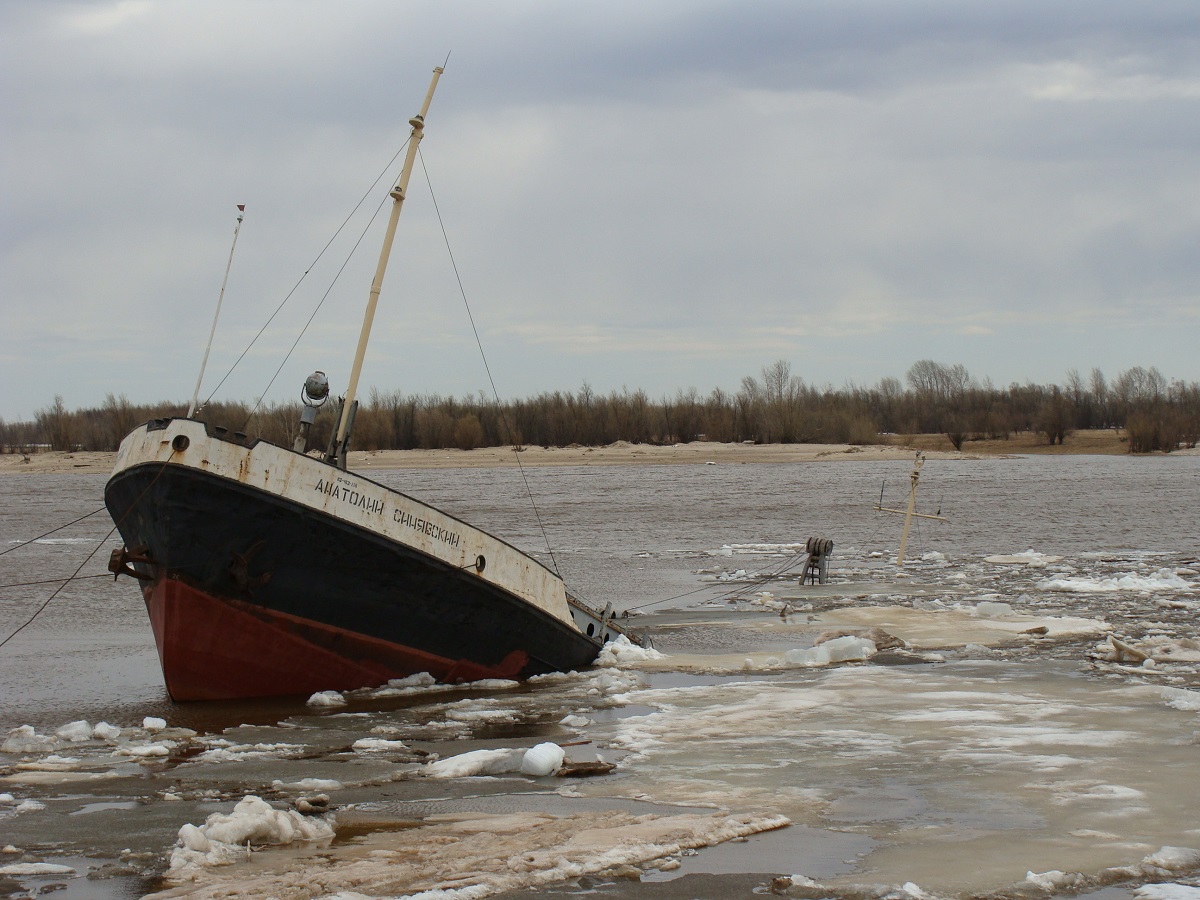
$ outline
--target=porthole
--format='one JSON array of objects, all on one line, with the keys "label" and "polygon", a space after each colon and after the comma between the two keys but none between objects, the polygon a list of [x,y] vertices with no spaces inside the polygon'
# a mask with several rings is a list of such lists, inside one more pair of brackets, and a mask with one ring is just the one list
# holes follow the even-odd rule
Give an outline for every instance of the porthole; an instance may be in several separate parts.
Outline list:
[{"label": "porthole", "polygon": [[586,632],[589,637],[593,636],[595,632],[595,623],[589,623],[586,628]]}]

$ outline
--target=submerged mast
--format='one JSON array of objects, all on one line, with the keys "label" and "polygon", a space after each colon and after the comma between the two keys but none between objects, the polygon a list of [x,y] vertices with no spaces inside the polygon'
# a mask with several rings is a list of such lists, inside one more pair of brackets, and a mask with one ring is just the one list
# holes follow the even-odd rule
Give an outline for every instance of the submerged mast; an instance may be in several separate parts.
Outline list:
[{"label": "submerged mast", "polygon": [[924,454],[917,451],[913,470],[910,476],[910,487],[906,510],[882,507],[882,488],[880,504],[875,506],[875,510],[879,511],[903,514],[905,518],[900,545],[897,557],[897,567],[903,567],[908,538],[912,519],[917,518],[929,519],[939,521],[948,521],[940,513],[940,507],[938,515],[924,514],[915,512],[916,495],[920,477],[920,472],[925,460]]},{"label": "submerged mast", "polygon": [[336,435],[326,460],[344,468],[348,442],[348,430],[354,414],[355,399],[361,368],[396,230],[419,144],[423,136],[424,120],[443,67],[433,69],[433,75],[420,112],[410,120],[411,132],[406,157],[399,180],[390,193],[394,201],[371,288],[356,352],[345,397],[342,403]]},{"label": "submerged mast", "polygon": [[190,406],[186,417],[191,419],[196,412],[199,393],[218,319],[237,241],[244,215],[245,204],[237,204],[238,216],[228,261],[219,293],[218,300],[207,345],[205,350]]}]

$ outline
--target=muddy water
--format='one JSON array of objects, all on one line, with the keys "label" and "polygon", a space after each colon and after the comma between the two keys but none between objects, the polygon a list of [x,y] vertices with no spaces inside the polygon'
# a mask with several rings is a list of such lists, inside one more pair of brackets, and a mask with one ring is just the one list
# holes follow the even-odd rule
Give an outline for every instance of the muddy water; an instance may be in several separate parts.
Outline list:
[{"label": "muddy water", "polygon": [[[27,723],[45,735],[78,718],[121,725],[134,745],[149,738],[135,728],[145,715],[166,718],[179,750],[163,760],[116,756],[113,743],[89,742],[40,753],[0,754],[13,804],[0,804],[0,842],[107,878],[26,879],[24,890],[61,882],[64,897],[134,895],[155,883],[180,824],[197,823],[250,791],[285,801],[305,779],[335,780],[334,802],[360,816],[411,822],[429,814],[544,809],[561,815],[609,810],[660,815],[701,807],[786,815],[795,825],[642,869],[639,882],[596,873],[536,889],[549,894],[752,896],[777,875],[805,875],[833,895],[853,895],[868,883],[915,884],[941,895],[1016,891],[1027,871],[1080,873],[1077,891],[1156,879],[1111,875],[1168,845],[1200,848],[1200,715],[1191,704],[1200,685],[1200,665],[1183,658],[1148,668],[1095,659],[1103,622],[1125,640],[1176,646],[1198,636],[1200,458],[1067,457],[928,463],[919,505],[951,520],[914,531],[904,573],[893,565],[900,522],[872,510],[883,488],[885,506],[902,504],[909,464],[845,461],[811,464],[526,470],[539,510],[533,516],[518,472],[501,470],[398,472],[375,477],[509,539],[559,569],[573,590],[593,603],[642,608],[642,623],[669,659],[623,670],[617,686],[587,676],[508,689],[469,689],[350,701],[346,708],[319,716],[298,700],[175,706],[166,698],[137,589],[97,576],[72,582],[0,654],[0,734]],[[20,625],[52,594],[54,585],[25,584],[71,574],[100,576],[114,541],[103,513],[37,542],[20,544],[100,507],[103,478],[27,475],[0,480],[0,590],[0,637]],[[573,742],[572,759],[599,756],[619,764],[615,776],[566,787],[513,776],[431,783],[418,777],[424,756],[354,751],[355,740],[380,733],[441,757],[479,748]],[[915,652],[844,667],[808,669],[782,663],[788,649],[810,647],[822,629],[870,625],[892,628]],[[812,534],[834,539],[833,585],[800,589],[792,577],[763,584],[751,578],[795,563],[795,548]],[[1012,625],[975,614],[979,602],[1010,604]],[[1047,621],[1050,635],[1017,637]],[[1157,878],[1188,882],[1194,871]],[[15,812],[24,799],[45,807]],[[1032,550],[1023,561],[994,561]],[[588,725],[562,726],[569,714]]]}]

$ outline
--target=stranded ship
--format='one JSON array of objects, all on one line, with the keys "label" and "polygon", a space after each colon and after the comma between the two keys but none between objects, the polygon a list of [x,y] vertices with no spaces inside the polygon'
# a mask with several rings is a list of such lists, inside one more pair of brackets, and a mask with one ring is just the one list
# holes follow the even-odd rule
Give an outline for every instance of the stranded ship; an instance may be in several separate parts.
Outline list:
[{"label": "stranded ship", "polygon": [[323,372],[314,373],[305,384],[301,434],[293,448],[280,446],[189,417],[156,419],[137,428],[122,441],[104,499],[125,545],[111,556],[109,570],[137,579],[147,606],[167,689],[174,700],[214,700],[357,689],[424,671],[447,682],[523,677],[587,666],[622,630],[610,607],[600,612],[568,594],[560,575],[504,541],[405,494],[347,470],[358,378],[399,216],[428,107],[442,69],[437,68],[412,128],[404,168],[391,193],[393,206],[337,428],[324,455],[306,454],[307,431],[330,389]]}]

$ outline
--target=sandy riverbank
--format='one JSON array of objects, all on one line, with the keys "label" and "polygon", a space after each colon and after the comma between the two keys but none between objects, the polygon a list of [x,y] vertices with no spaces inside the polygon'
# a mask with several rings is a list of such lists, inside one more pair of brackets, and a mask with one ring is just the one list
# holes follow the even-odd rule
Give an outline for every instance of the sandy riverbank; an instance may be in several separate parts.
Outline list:
[{"label": "sandy riverbank", "polygon": [[[1079,432],[1069,437],[1064,445],[1049,447],[1039,435],[1024,433],[1007,440],[967,442],[963,452],[953,452],[945,435],[895,436],[893,444],[867,445],[829,444],[755,444],[699,442],[662,446],[618,442],[604,447],[573,446],[562,448],[527,447],[517,453],[510,447],[481,448],[468,451],[457,450],[359,451],[351,453],[350,468],[358,471],[404,469],[457,468],[483,468],[514,465],[518,455],[522,466],[590,466],[686,464],[738,464],[910,459],[918,448],[931,459],[971,459],[1037,454],[1124,454],[1128,449],[1120,433],[1108,430]],[[103,452],[47,452],[28,455],[0,454],[0,474],[38,473],[43,474],[106,474],[112,470],[115,454]],[[1191,455],[1198,451],[1179,451]]]}]

